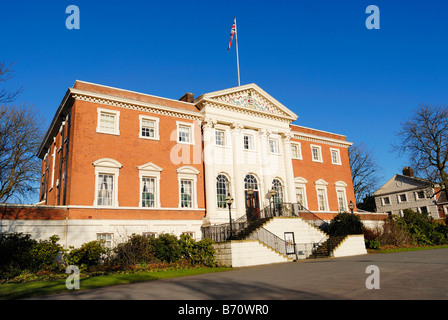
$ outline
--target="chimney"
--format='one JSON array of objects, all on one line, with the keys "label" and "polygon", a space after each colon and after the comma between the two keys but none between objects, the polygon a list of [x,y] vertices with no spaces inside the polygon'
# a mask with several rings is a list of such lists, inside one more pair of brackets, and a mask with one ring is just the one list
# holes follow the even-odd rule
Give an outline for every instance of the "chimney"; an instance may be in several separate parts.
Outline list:
[{"label": "chimney", "polygon": [[189,103],[193,103],[194,101],[194,94],[189,92],[185,93],[179,100],[180,101],[188,102]]},{"label": "chimney", "polygon": [[403,175],[410,177],[414,177],[413,171],[411,167],[404,167],[402,171]]}]

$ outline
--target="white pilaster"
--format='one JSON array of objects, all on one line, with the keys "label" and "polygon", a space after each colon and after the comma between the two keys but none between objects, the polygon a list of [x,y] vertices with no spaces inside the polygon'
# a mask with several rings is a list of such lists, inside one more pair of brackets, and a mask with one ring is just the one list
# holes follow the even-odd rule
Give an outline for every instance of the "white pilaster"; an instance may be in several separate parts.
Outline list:
[{"label": "white pilaster", "polygon": [[213,150],[214,152],[214,130],[213,128],[216,123],[217,122],[210,119],[205,119],[203,125],[204,159],[205,188],[206,210],[206,216],[205,221],[208,222],[216,215],[216,181],[214,164],[215,160]]},{"label": "white pilaster", "polygon": [[282,138],[284,158],[285,168],[287,196],[286,202],[295,203],[296,201],[296,197],[295,190],[293,166],[292,165],[291,146],[290,142],[291,134],[288,132],[282,134]]},{"label": "white pilaster", "polygon": [[244,179],[242,170],[243,158],[243,145],[242,130],[243,126],[238,123],[234,123],[231,125],[231,129],[233,152],[233,173],[234,175],[233,180],[235,193],[233,196],[235,200],[236,210],[236,218],[242,217],[245,213],[245,204],[244,183]]},{"label": "white pilaster", "polygon": [[[268,149],[268,142],[270,131],[263,128],[264,129],[259,129],[260,147],[261,162],[262,166],[263,184],[263,190],[261,190],[263,193],[263,198],[267,200],[266,196],[269,192],[272,186],[273,177],[272,175],[272,171],[270,167],[271,163],[269,154]],[[263,203],[262,207],[267,205],[267,203]]]}]

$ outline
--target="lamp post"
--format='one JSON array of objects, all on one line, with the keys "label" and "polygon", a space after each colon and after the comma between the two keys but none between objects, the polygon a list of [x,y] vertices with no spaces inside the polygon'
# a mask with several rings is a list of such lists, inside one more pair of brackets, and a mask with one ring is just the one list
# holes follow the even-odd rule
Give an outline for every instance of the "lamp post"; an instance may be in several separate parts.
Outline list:
[{"label": "lamp post", "polygon": [[353,213],[353,211],[355,206],[351,200],[350,199],[349,208],[351,212],[352,215]]},{"label": "lamp post", "polygon": [[232,196],[231,196],[229,192],[228,194],[225,198],[226,204],[228,205],[229,211],[229,219],[230,233],[229,240],[232,240],[233,235],[232,234],[232,225],[231,210],[231,206],[234,200]]},{"label": "lamp post", "polygon": [[270,193],[273,205],[272,204],[273,208],[273,216],[275,216],[275,196],[277,192],[273,187],[269,192]]}]

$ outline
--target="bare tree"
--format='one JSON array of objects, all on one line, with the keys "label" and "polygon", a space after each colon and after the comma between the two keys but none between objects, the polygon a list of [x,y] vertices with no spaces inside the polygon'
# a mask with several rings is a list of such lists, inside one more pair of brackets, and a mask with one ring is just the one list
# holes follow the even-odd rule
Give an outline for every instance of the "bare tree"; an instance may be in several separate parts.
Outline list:
[{"label": "bare tree", "polygon": [[[0,90],[0,104],[3,104],[10,103],[16,100],[19,95],[23,92],[23,88],[21,86],[20,88],[12,91],[11,90],[3,89]],[[0,83],[5,82],[11,79],[12,77],[13,70],[12,69],[13,64],[12,63],[8,66],[6,66],[4,62],[0,62]]]},{"label": "bare tree", "polygon": [[402,130],[396,133],[399,139],[399,143],[394,146],[401,155],[406,154],[409,156],[411,164],[415,174],[442,185],[442,189],[448,194],[448,177],[446,171],[446,167],[448,159],[448,107],[440,105],[436,106],[421,104],[415,109],[410,117],[402,126]]},{"label": "bare tree", "polygon": [[[39,187],[40,177],[40,162],[36,155],[42,137],[41,120],[33,108],[26,105],[19,106],[7,105],[16,100],[23,89],[11,91],[4,89],[0,89],[0,203],[4,203],[12,199],[21,200],[29,199]],[[0,63],[0,84],[10,79],[12,70],[10,65],[6,68],[4,63]]]},{"label": "bare tree", "polygon": [[29,198],[39,186],[40,168],[41,170],[40,162],[36,155],[40,143],[42,138],[40,122],[32,108],[27,106],[0,106],[0,203],[5,203],[13,197],[20,200]]},{"label": "bare tree", "polygon": [[368,149],[364,143],[351,145],[348,150],[354,189],[357,204],[363,202],[365,198],[371,195],[377,188],[377,182],[379,178],[379,167],[373,157],[372,151]]}]

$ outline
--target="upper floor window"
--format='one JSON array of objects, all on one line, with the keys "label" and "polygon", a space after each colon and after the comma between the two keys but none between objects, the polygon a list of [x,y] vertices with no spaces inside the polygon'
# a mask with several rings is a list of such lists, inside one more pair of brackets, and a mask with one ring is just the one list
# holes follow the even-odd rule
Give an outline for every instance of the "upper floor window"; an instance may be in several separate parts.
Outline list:
[{"label": "upper floor window", "polygon": [[420,191],[416,192],[416,197],[418,200],[421,199],[425,199],[425,192],[423,191]]},{"label": "upper floor window", "polygon": [[181,122],[177,122],[177,142],[187,144],[194,144],[193,129],[193,124],[191,123]]},{"label": "upper floor window", "polygon": [[217,129],[215,131],[215,144],[218,146],[225,146],[225,131]]},{"label": "upper floor window", "polygon": [[119,122],[120,112],[118,111],[110,110],[101,108],[97,108],[98,118],[96,131],[100,133],[105,133],[119,135]]},{"label": "upper floor window", "polygon": [[139,137],[142,138],[146,139],[159,140],[159,119],[157,118],[146,116],[141,115],[139,116],[140,122],[140,132]]},{"label": "upper floor window", "polygon": [[269,139],[269,147],[270,153],[274,154],[278,154],[279,153],[278,142],[277,140],[273,139]]},{"label": "upper floor window", "polygon": [[340,153],[339,149],[335,149],[331,148],[330,150],[331,152],[331,156],[332,164],[341,165],[341,162]]},{"label": "upper floor window", "polygon": [[312,161],[317,162],[323,162],[322,157],[321,146],[311,145],[312,157]]},{"label": "upper floor window", "polygon": [[293,159],[302,159],[301,148],[301,144],[299,143],[291,143],[291,154]]},{"label": "upper floor window", "polygon": [[243,148],[246,150],[254,150],[254,139],[252,135],[249,135],[245,134],[243,138]]},{"label": "upper floor window", "polygon": [[400,204],[402,202],[407,202],[407,198],[406,194],[400,194],[399,196],[399,200]]}]

